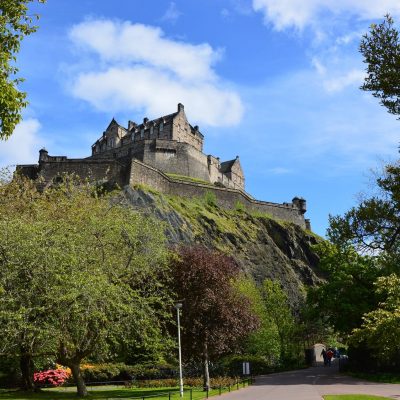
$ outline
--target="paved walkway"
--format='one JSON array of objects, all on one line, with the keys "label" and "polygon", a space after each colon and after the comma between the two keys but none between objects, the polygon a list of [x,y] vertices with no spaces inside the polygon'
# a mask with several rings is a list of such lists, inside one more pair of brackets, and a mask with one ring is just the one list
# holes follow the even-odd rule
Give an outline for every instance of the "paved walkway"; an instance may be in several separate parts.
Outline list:
[{"label": "paved walkway", "polygon": [[329,394],[368,394],[380,396],[384,396],[395,399],[400,399],[400,384],[388,384],[368,382],[339,374],[337,366],[333,365],[332,367],[314,367],[302,370],[274,374],[257,377],[255,383],[250,387],[222,395],[220,400],[311,400],[322,400],[322,395]]}]

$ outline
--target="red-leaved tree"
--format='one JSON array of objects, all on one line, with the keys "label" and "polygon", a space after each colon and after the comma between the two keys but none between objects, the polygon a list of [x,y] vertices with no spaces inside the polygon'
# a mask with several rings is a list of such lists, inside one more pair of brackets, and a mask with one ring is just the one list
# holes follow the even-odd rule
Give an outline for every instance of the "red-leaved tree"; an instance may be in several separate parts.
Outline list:
[{"label": "red-leaved tree", "polygon": [[184,352],[184,358],[194,358],[203,362],[204,389],[209,388],[209,361],[221,355],[234,352],[240,340],[259,327],[259,319],[251,312],[250,301],[233,287],[232,283],[240,274],[239,267],[233,258],[214,250],[210,250],[202,246],[185,247],[178,249],[178,257],[172,262],[172,269],[174,289],[179,299],[183,299],[182,318],[182,345]]}]

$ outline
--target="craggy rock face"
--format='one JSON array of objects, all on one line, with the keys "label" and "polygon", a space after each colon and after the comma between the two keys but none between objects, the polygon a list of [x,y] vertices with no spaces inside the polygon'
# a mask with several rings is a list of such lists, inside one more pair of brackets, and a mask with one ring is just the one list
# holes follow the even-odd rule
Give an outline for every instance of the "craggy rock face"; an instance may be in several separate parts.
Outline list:
[{"label": "craggy rock face", "polygon": [[165,222],[166,233],[170,244],[187,243],[201,243],[207,246],[219,249],[234,257],[245,272],[250,273],[259,284],[266,278],[281,281],[293,307],[297,306],[305,296],[305,289],[320,282],[323,276],[318,269],[318,256],[312,251],[312,246],[320,240],[310,232],[304,230],[297,225],[273,219],[266,215],[250,213],[240,207],[235,211],[223,209],[214,205],[210,199],[188,199],[165,196],[155,192],[127,187],[124,192],[128,204],[148,213]]}]

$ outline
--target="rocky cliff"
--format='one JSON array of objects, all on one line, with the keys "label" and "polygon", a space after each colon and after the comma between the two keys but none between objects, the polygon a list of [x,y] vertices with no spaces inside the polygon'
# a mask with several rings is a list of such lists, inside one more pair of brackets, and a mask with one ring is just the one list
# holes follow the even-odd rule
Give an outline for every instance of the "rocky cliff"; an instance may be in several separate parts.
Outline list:
[{"label": "rocky cliff", "polygon": [[162,195],[148,188],[138,187],[134,189],[127,187],[124,192],[128,203],[139,210],[155,216],[164,222],[168,240],[171,244],[182,243],[201,243],[207,246],[219,249],[233,256],[245,272],[252,275],[257,282],[262,282],[265,278],[269,278],[281,281],[294,307],[304,296],[306,287],[318,283],[321,277],[318,271],[318,259],[311,246],[317,243],[318,238],[310,232],[302,229],[297,225],[274,219],[270,215],[248,212],[239,202],[235,210],[230,210],[219,208],[211,195],[200,198],[189,199]]}]

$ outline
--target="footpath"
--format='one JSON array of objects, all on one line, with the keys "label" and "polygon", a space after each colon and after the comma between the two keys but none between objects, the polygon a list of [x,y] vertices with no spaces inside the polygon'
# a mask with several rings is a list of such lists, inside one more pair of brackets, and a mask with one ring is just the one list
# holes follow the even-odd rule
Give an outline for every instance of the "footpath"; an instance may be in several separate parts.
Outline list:
[{"label": "footpath", "polygon": [[374,383],[346,376],[338,372],[338,366],[334,364],[330,367],[318,366],[301,370],[279,373],[256,377],[255,383],[247,388],[222,395],[220,400],[322,400],[322,395],[331,394],[366,394],[389,397],[395,399],[400,399],[400,384],[394,384]]}]

